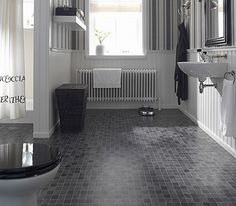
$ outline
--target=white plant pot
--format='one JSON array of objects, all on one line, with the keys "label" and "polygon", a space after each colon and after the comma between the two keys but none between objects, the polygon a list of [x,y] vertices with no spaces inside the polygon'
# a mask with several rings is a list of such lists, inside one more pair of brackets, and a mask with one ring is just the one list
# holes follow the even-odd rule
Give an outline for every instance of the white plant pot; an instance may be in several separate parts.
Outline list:
[{"label": "white plant pot", "polygon": [[104,55],[104,45],[97,45],[96,48],[96,55]]}]

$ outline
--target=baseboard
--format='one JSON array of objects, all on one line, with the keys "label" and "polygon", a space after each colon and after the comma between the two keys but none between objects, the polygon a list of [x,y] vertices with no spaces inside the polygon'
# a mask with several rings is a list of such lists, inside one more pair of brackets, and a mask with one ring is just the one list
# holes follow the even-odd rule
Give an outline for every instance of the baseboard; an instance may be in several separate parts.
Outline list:
[{"label": "baseboard", "polygon": [[160,108],[165,109],[178,109],[178,105],[174,104],[164,104],[160,106],[162,107]]},{"label": "baseboard", "polygon": [[[90,110],[97,109],[105,109],[103,110],[110,109],[118,110],[121,109],[137,109],[145,105],[146,106],[150,106],[156,109],[159,109],[159,105],[158,103],[142,102],[88,102],[87,105],[87,109],[92,109]],[[178,107],[177,105],[167,104],[163,104],[162,106],[161,104],[161,109],[177,109]]]},{"label": "baseboard", "polygon": [[33,132],[33,137],[36,138],[40,138],[41,139],[46,138],[50,138],[52,136],[59,124],[59,119],[56,124],[51,128],[49,132]]},{"label": "baseboard", "polygon": [[40,138],[38,139],[50,138],[49,132],[33,132],[33,138]]},{"label": "baseboard", "polygon": [[142,106],[147,105],[156,108],[158,108],[158,104],[156,103],[152,103],[146,102],[148,103],[142,102],[88,102],[87,105],[87,109],[105,109],[113,110],[126,109],[137,109]]},{"label": "baseboard", "polygon": [[57,128],[58,126],[59,128],[60,120],[58,120],[50,130],[49,135],[50,138],[54,133]]},{"label": "baseboard", "polygon": [[188,112],[183,109],[184,108],[179,107],[179,110],[182,112],[188,117],[195,123],[204,131],[217,143],[223,148],[230,154],[235,158],[236,158],[236,151],[235,151],[227,144],[223,141],[215,134],[201,122],[198,120],[192,115]]}]

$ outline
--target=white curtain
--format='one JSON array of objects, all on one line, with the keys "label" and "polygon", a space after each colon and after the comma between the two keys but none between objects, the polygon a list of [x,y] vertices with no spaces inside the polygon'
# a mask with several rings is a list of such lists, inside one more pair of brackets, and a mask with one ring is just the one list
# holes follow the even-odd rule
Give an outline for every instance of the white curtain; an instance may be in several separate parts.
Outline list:
[{"label": "white curtain", "polygon": [[24,71],[25,73],[24,54],[24,46],[23,13],[23,0],[0,0],[0,119],[5,118],[15,119],[20,118],[24,116],[26,111],[25,106],[25,78]]}]

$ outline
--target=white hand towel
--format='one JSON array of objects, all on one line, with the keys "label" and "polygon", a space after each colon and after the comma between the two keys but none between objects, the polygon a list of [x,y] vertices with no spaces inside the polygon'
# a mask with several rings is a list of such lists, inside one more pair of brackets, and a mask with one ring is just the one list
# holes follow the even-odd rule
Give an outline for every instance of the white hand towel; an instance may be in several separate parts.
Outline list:
[{"label": "white hand towel", "polygon": [[96,88],[121,88],[121,68],[94,68],[93,71],[93,87]]},{"label": "white hand towel", "polygon": [[222,132],[224,136],[230,136],[228,137],[236,136],[236,91],[235,86],[232,80],[227,80],[225,79],[223,83],[222,101],[221,106],[221,122]]}]

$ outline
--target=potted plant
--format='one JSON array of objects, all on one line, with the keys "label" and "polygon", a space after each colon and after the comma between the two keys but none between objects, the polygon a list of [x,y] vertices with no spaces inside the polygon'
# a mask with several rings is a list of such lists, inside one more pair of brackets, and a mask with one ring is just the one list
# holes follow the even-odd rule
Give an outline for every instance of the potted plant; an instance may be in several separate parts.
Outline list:
[{"label": "potted plant", "polygon": [[99,31],[97,28],[95,31],[95,35],[97,38],[99,43],[100,44],[96,46],[96,55],[104,55],[104,47],[103,42],[110,34],[110,32],[103,31]]}]

